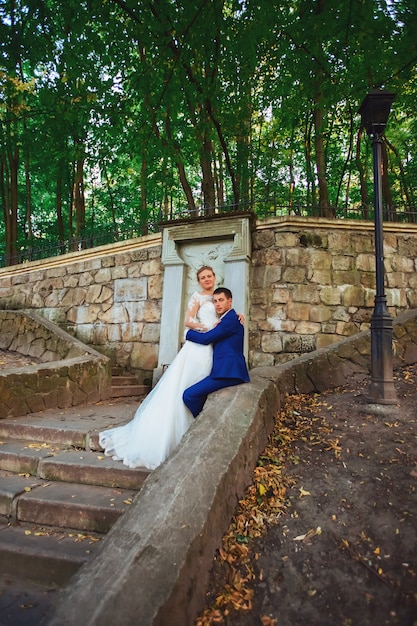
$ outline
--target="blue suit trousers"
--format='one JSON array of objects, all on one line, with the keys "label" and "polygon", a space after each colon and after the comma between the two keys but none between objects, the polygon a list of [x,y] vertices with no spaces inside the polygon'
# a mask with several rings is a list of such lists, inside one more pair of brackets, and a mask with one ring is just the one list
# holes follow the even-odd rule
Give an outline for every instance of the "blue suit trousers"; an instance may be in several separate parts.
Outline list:
[{"label": "blue suit trousers", "polygon": [[215,391],[226,387],[238,385],[243,383],[242,379],[238,378],[214,378],[208,376],[185,390],[183,394],[183,400],[185,404],[189,409],[195,418],[202,410],[208,395]]}]

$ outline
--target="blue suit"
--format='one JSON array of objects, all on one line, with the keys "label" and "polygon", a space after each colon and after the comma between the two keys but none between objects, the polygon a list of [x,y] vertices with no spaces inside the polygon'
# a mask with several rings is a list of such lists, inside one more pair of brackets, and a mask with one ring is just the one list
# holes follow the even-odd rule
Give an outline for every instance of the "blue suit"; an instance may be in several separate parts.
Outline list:
[{"label": "blue suit", "polygon": [[183,396],[183,401],[195,417],[200,413],[209,393],[225,387],[237,385],[250,380],[243,352],[244,329],[234,309],[230,309],[221,319],[217,326],[207,332],[200,332],[193,330],[187,330],[186,339],[204,345],[213,344],[213,363],[210,375],[184,391]]}]

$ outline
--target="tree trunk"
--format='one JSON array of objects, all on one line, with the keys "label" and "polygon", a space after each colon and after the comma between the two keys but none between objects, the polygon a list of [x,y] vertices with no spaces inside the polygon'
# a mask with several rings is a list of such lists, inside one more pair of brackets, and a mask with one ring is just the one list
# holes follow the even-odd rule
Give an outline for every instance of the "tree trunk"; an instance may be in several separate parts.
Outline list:
[{"label": "tree trunk", "polygon": [[320,216],[333,218],[335,216],[334,211],[330,206],[328,194],[328,190],[326,172],[325,145],[324,136],[324,111],[321,104],[322,98],[319,88],[317,90],[315,96],[315,107],[313,116],[315,132],[315,149],[317,176],[318,181]]},{"label": "tree trunk", "polygon": [[397,160],[400,172],[401,187],[405,196],[407,206],[411,208],[415,204],[412,196],[412,191],[409,187],[407,181],[407,177],[404,171],[403,164],[397,149],[389,142],[384,135],[384,142],[389,149],[393,152]]},{"label": "tree trunk", "polygon": [[383,141],[381,146],[382,158],[382,193],[385,200],[385,218],[389,221],[395,221],[396,211],[393,201],[392,196],[388,175],[388,160],[387,147],[385,142]]},{"label": "tree trunk", "polygon": [[359,174],[360,190],[362,211],[362,215],[363,219],[369,219],[369,201],[368,190],[366,182],[366,173],[362,163],[361,156],[361,142],[363,134],[363,130],[361,127],[357,135],[356,148],[356,164]]},{"label": "tree trunk", "polygon": [[57,175],[56,184],[56,205],[57,223],[58,233],[61,251],[62,255],[66,252],[65,245],[65,236],[63,219],[62,208],[62,174],[60,170]]},{"label": "tree trunk", "polygon": [[214,150],[213,149],[213,142],[208,138],[206,132],[202,139],[202,149],[200,155],[200,163],[202,171],[202,186],[204,209],[204,213],[210,215],[214,214],[215,210],[215,188],[212,164]]},{"label": "tree trunk", "polygon": [[317,205],[317,199],[315,181],[313,173],[312,156],[311,139],[311,135],[312,125],[306,119],[305,134],[305,159],[306,163],[307,185],[307,196],[306,201],[307,205],[310,204],[314,207]]},{"label": "tree trunk", "polygon": [[[76,218],[75,231],[76,238],[79,239],[85,235],[85,207],[84,184],[84,157],[80,157],[75,161],[73,188],[73,212]],[[83,241],[81,247],[85,247],[85,243]]]},{"label": "tree trunk", "polygon": [[17,233],[18,211],[18,178],[19,156],[19,149],[16,147],[8,152],[8,161],[10,176],[10,198],[9,221],[9,231],[6,236],[8,252],[8,264],[13,265],[19,263],[17,245]]},{"label": "tree trunk", "polygon": [[[145,220],[145,233],[144,230],[144,225],[142,224],[142,234],[144,235],[148,233],[147,224],[147,190],[146,186],[147,170],[147,160],[146,156],[145,151],[142,152],[141,171],[140,177],[141,205],[140,211],[141,217],[141,223],[144,216]],[[114,211],[113,213],[113,226],[116,232],[117,227],[115,222]]]}]

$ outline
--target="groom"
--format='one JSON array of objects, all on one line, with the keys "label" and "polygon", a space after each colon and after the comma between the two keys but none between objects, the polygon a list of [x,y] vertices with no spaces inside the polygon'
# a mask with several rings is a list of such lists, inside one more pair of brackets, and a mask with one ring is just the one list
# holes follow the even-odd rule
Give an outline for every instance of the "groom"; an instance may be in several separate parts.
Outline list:
[{"label": "groom", "polygon": [[232,294],[230,290],[222,286],[213,291],[213,300],[216,312],[220,318],[219,322],[212,330],[205,332],[199,332],[195,330],[187,330],[186,339],[204,345],[213,344],[213,363],[210,375],[185,390],[183,394],[183,401],[195,418],[201,412],[208,394],[225,387],[237,385],[250,380],[243,352],[243,346],[244,328],[232,306]]}]

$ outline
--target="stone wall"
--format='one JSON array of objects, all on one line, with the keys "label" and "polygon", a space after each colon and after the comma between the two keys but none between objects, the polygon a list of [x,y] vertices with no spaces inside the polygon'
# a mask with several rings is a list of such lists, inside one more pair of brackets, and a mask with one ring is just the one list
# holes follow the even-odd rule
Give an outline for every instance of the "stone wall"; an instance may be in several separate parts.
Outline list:
[{"label": "stone wall", "polygon": [[[373,309],[375,290],[375,255],[373,239],[373,224],[369,222],[285,217],[258,221],[252,230],[252,254],[250,270],[249,298],[250,304],[247,326],[249,333],[249,368],[278,364],[368,329]],[[150,382],[158,361],[164,268],[161,259],[161,234],[145,237],[16,267],[0,269],[0,309],[32,309],[108,357],[112,362],[136,373],[139,382]],[[390,313],[394,317],[411,308],[417,308],[417,225],[397,224],[384,224],[384,246],[387,300]]]},{"label": "stone wall", "polygon": [[0,418],[13,417],[50,408],[62,408],[101,401],[109,397],[111,382],[111,373],[110,360],[38,315],[21,311],[4,311],[0,312],[0,348],[36,358],[40,363],[16,368],[5,368],[0,371]]},{"label": "stone wall", "polygon": [[40,262],[32,262],[17,268],[5,268],[0,271],[0,308],[27,309],[37,312],[83,342],[110,358],[112,365],[118,365],[136,373],[139,382],[150,382],[157,361],[162,300],[161,237],[156,235],[78,253],[74,253]]},{"label": "stone wall", "polygon": [[[272,220],[259,223],[252,242],[252,257],[250,325],[250,367],[274,365],[328,345],[368,329],[373,311],[375,292],[375,253],[372,223],[338,220],[301,220],[297,222],[279,222]],[[385,224],[384,253],[387,304],[390,314],[394,317],[407,310],[417,308],[417,229],[414,225]]]}]

